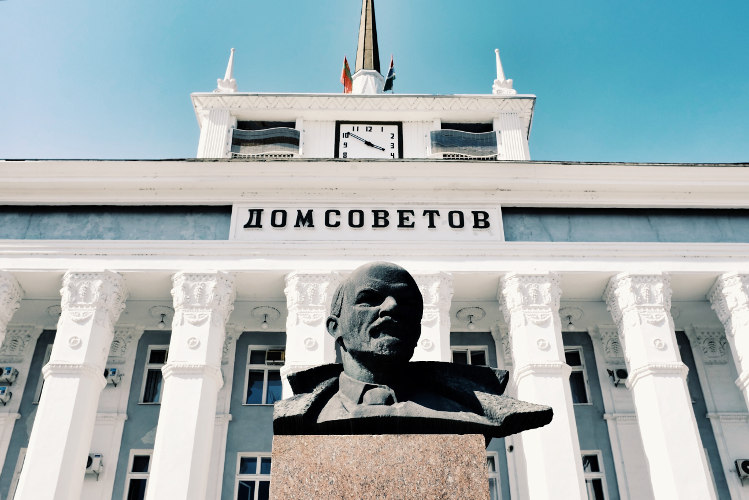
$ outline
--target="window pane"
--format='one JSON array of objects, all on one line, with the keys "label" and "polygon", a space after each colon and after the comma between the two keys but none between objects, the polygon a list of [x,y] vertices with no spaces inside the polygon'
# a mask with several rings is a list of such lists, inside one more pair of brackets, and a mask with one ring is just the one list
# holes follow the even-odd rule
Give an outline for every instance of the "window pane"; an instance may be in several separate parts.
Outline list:
[{"label": "window pane", "polygon": [[127,496],[127,500],[143,500],[145,497],[147,479],[131,479],[129,483],[129,487]]},{"label": "window pane", "polygon": [[257,471],[257,457],[241,457],[240,460],[239,474],[255,474]]},{"label": "window pane", "polygon": [[270,496],[269,494],[270,482],[268,481],[261,481],[260,483],[259,481],[258,496],[258,500],[269,500]]},{"label": "window pane", "polygon": [[495,461],[493,456],[487,456],[487,466],[490,473],[496,472],[496,468]]},{"label": "window pane", "polygon": [[266,354],[266,350],[251,350],[249,364],[265,364]]},{"label": "window pane", "polygon": [[271,472],[271,458],[267,457],[262,457],[261,460],[260,470],[260,474],[270,474]]},{"label": "window pane", "polygon": [[572,351],[565,351],[565,355],[566,363],[570,366],[582,366],[581,358],[580,356],[580,352],[576,350]]},{"label": "window pane", "polygon": [[271,364],[283,364],[285,351],[275,349],[277,350],[268,350],[267,355],[267,361]]},{"label": "window pane", "polygon": [[146,455],[137,455],[133,457],[133,462],[131,472],[144,472],[142,473],[148,472],[148,467],[150,459],[150,456]]},{"label": "window pane", "polygon": [[489,482],[490,500],[497,500],[498,496],[497,491],[497,487],[496,480],[495,478],[491,478],[490,477]]},{"label": "window pane", "polygon": [[239,481],[238,490],[237,500],[254,500],[255,486],[255,481]]},{"label": "window pane", "polygon": [[262,404],[263,402],[262,398],[264,374],[264,371],[256,371],[250,370],[248,373],[248,380],[247,387],[246,404]]},{"label": "window pane", "polygon": [[453,351],[452,355],[453,361],[453,363],[460,364],[468,364],[468,360],[467,353],[466,351]]},{"label": "window pane", "polygon": [[583,455],[583,467],[585,472],[600,472],[600,468],[597,455]]},{"label": "window pane", "polygon": [[588,495],[589,500],[605,500],[603,489],[603,484],[602,479],[586,479],[586,487]]},{"label": "window pane", "polygon": [[572,372],[570,376],[570,383],[573,403],[579,404],[580,403],[588,403],[585,384],[584,377],[582,372]]},{"label": "window pane", "polygon": [[265,404],[271,404],[282,399],[282,386],[280,372],[278,371],[268,371],[268,381],[267,394]]},{"label": "window pane", "polygon": [[471,351],[471,364],[476,365],[487,366],[486,357],[486,353],[482,350],[480,351]]},{"label": "window pane", "polygon": [[167,353],[166,349],[155,349],[150,352],[148,363],[153,364],[164,364],[166,360],[166,353]]},{"label": "window pane", "polygon": [[162,374],[160,369],[149,369],[147,373],[143,397],[143,403],[152,403],[159,402],[160,398],[161,385],[162,381]]}]

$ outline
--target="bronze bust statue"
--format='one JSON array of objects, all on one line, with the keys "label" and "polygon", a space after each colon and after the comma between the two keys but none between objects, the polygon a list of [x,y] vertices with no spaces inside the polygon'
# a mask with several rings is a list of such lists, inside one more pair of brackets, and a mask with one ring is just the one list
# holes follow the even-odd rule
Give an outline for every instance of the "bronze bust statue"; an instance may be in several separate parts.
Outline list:
[{"label": "bronze bust statue", "polygon": [[405,269],[394,264],[379,262],[360,266],[336,289],[326,327],[340,347],[342,364],[323,365],[288,375],[294,397],[274,403],[274,434],[403,434],[407,433],[484,434],[487,440],[546,425],[551,421],[553,410],[549,407],[520,401],[503,395],[508,379],[508,372],[485,367],[439,362],[410,362],[420,335],[423,300],[415,280]]}]

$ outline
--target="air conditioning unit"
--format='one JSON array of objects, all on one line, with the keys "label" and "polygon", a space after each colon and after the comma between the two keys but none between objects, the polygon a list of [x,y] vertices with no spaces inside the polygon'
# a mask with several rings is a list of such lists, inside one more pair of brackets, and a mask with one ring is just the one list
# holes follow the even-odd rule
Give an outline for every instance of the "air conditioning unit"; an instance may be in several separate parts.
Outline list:
[{"label": "air conditioning unit", "polygon": [[102,455],[98,453],[90,453],[87,458],[85,473],[95,475],[98,481],[99,474],[103,470]]},{"label": "air conditioning unit", "polygon": [[8,388],[7,386],[0,386],[0,402],[4,406],[10,401],[12,397],[12,393]]},{"label": "air conditioning unit", "polygon": [[739,459],[735,461],[736,468],[738,475],[742,482],[742,484],[746,484],[746,482],[749,482],[749,459]]},{"label": "air conditioning unit", "polygon": [[616,370],[607,369],[607,373],[616,387],[624,380],[628,379],[628,373],[626,369],[614,369]]},{"label": "air conditioning unit", "polygon": [[0,382],[5,384],[12,385],[15,381],[19,373],[17,369],[7,366],[3,368],[0,374]]},{"label": "air conditioning unit", "polygon": [[124,374],[116,368],[105,368],[104,372],[104,376],[108,385],[110,384],[116,387],[120,382]]},{"label": "air conditioning unit", "polygon": [[285,351],[281,349],[269,349],[266,352],[265,364],[270,365],[283,365],[285,360]]}]

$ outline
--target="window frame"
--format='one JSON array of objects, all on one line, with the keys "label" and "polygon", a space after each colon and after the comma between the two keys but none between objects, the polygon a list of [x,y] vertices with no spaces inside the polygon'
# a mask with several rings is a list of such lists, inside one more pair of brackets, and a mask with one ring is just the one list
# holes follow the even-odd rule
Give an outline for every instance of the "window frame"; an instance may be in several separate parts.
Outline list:
[{"label": "window frame", "polygon": [[[256,474],[240,474],[241,459],[246,457],[257,458],[258,469],[260,467],[262,458],[271,458],[271,453],[257,452],[237,452],[236,467],[236,471],[234,485],[234,494],[232,498],[235,500],[238,498],[239,482],[242,481],[253,481],[256,483],[255,494],[256,498],[259,492],[258,483],[266,478],[269,483],[271,480],[271,474],[262,474],[256,471]],[[271,471],[272,469],[272,461],[271,463]]]},{"label": "window frame", "polygon": [[[499,456],[497,452],[491,451],[486,451],[487,463],[487,468],[489,483],[489,487],[490,499],[494,498],[498,500],[501,498],[500,477],[499,460]],[[494,469],[493,473],[490,469],[488,463],[490,456],[494,463]],[[494,479],[494,496],[492,496],[491,480]]]},{"label": "window frame", "polygon": [[587,368],[585,362],[583,346],[564,346],[564,353],[576,351],[579,355],[581,364],[579,366],[574,366],[568,365],[571,369],[569,381],[570,389],[572,394],[572,373],[582,373],[585,388],[586,402],[582,403],[575,403],[573,400],[573,405],[593,405]]},{"label": "window frame", "polygon": [[43,387],[44,383],[43,368],[47,365],[51,358],[53,343],[49,343],[46,348],[42,363],[42,370],[40,370],[39,381],[38,379],[32,403],[34,405],[38,405],[40,400]]},{"label": "window frame", "polygon": [[[145,390],[148,377],[148,370],[158,369],[160,370],[168,361],[169,349],[169,345],[162,345],[154,344],[148,346],[146,354],[141,385],[140,394],[138,401],[138,405],[160,405],[163,398],[164,384],[163,374],[162,377],[162,383],[160,389],[158,401],[148,402],[144,401]],[[163,364],[149,363],[150,355],[153,350],[166,350],[165,361]]]},{"label": "window frame", "polygon": [[486,360],[486,364],[482,365],[472,365],[475,366],[485,366],[490,367],[489,350],[488,346],[484,345],[461,345],[457,346],[450,346],[451,354],[451,362],[454,362],[454,352],[465,352],[467,356],[468,365],[471,365],[471,353],[475,351],[483,351]]},{"label": "window frame", "polygon": [[[588,490],[588,480],[593,480],[600,479],[601,483],[604,500],[608,500],[608,492],[605,471],[602,456],[602,452],[599,450],[581,450],[581,463],[584,463],[583,460],[585,456],[590,455],[596,456],[599,467],[599,472],[585,472],[584,468],[583,468],[586,493]],[[588,496],[589,500],[595,500],[597,499],[592,499]]]},{"label": "window frame", "polygon": [[[150,471],[152,463],[153,453],[153,449],[131,449],[130,452],[127,467],[127,471],[123,493],[123,500],[127,500],[130,487],[130,481],[134,479],[146,479],[146,491],[147,489],[148,481],[150,477]],[[132,472],[132,469],[135,456],[149,456],[148,468],[147,472]]]},{"label": "window frame", "polygon": [[[245,372],[243,393],[242,394],[242,406],[272,406],[272,403],[247,403],[247,393],[249,382],[249,375],[250,371],[263,371],[263,388],[261,400],[266,402],[268,386],[268,372],[273,371],[277,371],[280,375],[280,370],[285,364],[285,346],[265,345],[248,345]],[[259,351],[280,350],[284,352],[284,364],[274,364],[270,365],[265,363],[261,364],[251,364],[251,352],[254,350]]]}]

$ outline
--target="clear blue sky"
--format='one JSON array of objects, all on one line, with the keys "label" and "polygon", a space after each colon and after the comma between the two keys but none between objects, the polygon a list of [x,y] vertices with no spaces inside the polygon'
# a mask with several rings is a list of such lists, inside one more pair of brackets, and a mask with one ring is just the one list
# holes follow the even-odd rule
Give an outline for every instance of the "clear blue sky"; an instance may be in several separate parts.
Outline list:
[{"label": "clear blue sky", "polygon": [[[533,160],[696,162],[749,162],[749,0],[566,0],[376,0],[379,39],[383,70],[395,54],[398,93],[489,93],[495,73],[493,48],[500,47],[507,76],[514,79],[517,91],[538,95],[531,142]],[[354,64],[360,0],[213,1],[171,0],[84,1],[80,0],[0,0],[0,158],[182,158],[195,156],[199,131],[189,97],[192,91],[212,91],[224,71],[230,47],[237,48],[235,74],[241,92],[340,92],[339,75],[344,54]]]}]

